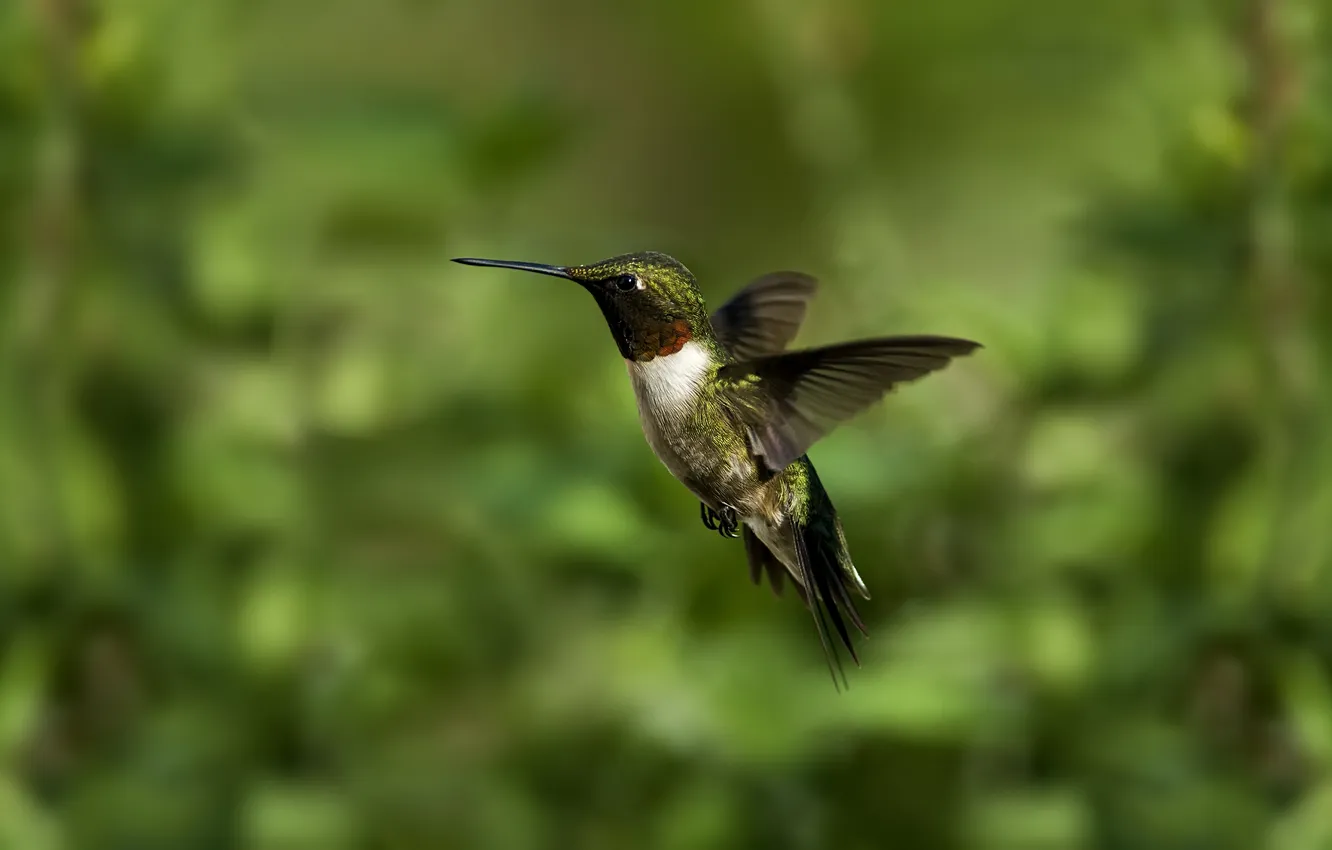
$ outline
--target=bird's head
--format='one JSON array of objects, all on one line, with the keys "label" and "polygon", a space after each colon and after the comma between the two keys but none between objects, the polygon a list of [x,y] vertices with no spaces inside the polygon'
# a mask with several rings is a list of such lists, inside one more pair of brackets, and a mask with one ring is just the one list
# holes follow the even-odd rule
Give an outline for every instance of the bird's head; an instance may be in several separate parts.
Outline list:
[{"label": "bird's head", "polygon": [[470,258],[458,258],[454,261],[468,265],[507,268],[558,277],[576,282],[593,295],[604,315],[622,355],[628,360],[647,360],[676,353],[699,332],[710,332],[706,308],[693,275],[683,264],[666,254],[649,251],[616,256],[587,265],[559,266],[525,262]]}]

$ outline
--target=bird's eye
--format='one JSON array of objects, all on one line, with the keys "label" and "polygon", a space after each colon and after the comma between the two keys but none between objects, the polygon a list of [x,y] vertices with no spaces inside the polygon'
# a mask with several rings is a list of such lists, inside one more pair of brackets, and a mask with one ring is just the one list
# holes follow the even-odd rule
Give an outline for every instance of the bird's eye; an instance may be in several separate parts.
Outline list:
[{"label": "bird's eye", "polygon": [[630,292],[635,290],[641,288],[641,284],[637,276],[632,274],[627,274],[618,277],[615,282],[616,288],[622,292]]}]

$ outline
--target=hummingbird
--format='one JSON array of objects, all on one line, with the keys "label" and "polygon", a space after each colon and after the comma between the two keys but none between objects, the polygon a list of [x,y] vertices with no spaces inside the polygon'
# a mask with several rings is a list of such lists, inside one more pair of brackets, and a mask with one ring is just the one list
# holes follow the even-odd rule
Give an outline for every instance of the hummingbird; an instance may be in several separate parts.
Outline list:
[{"label": "hummingbird", "polygon": [[616,256],[586,265],[563,266],[477,258],[455,258],[457,263],[524,271],[571,280],[590,293],[600,308],[628,372],[646,441],[662,464],[699,500],[702,524],[726,537],[742,537],[752,582],[760,586],[765,575],[775,595],[781,596],[787,576],[811,615],[835,686],[847,682],[833,633],[857,666],[861,665],[848,625],[869,636],[852,596],[871,597],[851,558],[840,519],[806,452],[815,442],[901,384],[916,380],[982,347],[966,339],[931,335],[887,336],[788,351],[818,286],[813,276],[784,270],[757,277],[709,315],[695,277],[678,259],[651,251]]}]

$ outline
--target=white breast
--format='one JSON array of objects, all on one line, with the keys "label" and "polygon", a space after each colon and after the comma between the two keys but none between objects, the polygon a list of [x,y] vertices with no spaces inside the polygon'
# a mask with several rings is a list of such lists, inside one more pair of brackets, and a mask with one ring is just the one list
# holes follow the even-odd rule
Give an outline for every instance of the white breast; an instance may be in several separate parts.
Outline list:
[{"label": "white breast", "polygon": [[712,362],[706,349],[691,340],[685,344],[679,352],[644,362],[627,361],[628,370],[641,407],[650,406],[666,412],[688,407],[696,396],[701,383],[711,370]]}]

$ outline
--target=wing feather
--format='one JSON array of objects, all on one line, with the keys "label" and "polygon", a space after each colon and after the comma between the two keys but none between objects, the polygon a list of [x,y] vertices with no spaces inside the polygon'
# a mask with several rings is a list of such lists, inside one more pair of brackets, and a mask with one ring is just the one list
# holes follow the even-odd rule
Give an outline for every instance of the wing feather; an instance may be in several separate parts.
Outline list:
[{"label": "wing feather", "polygon": [[782,469],[840,423],[858,414],[897,386],[946,367],[953,358],[969,354],[981,347],[977,342],[951,337],[921,335],[876,338],[752,358],[723,366],[718,377],[726,383],[749,430],[751,446],[771,472]]},{"label": "wing feather", "polygon": [[808,303],[818,289],[814,277],[798,272],[782,271],[766,274],[756,279],[739,291],[712,314],[711,320],[716,337],[735,359],[744,360],[777,353],[783,350],[795,336],[804,318]]}]

